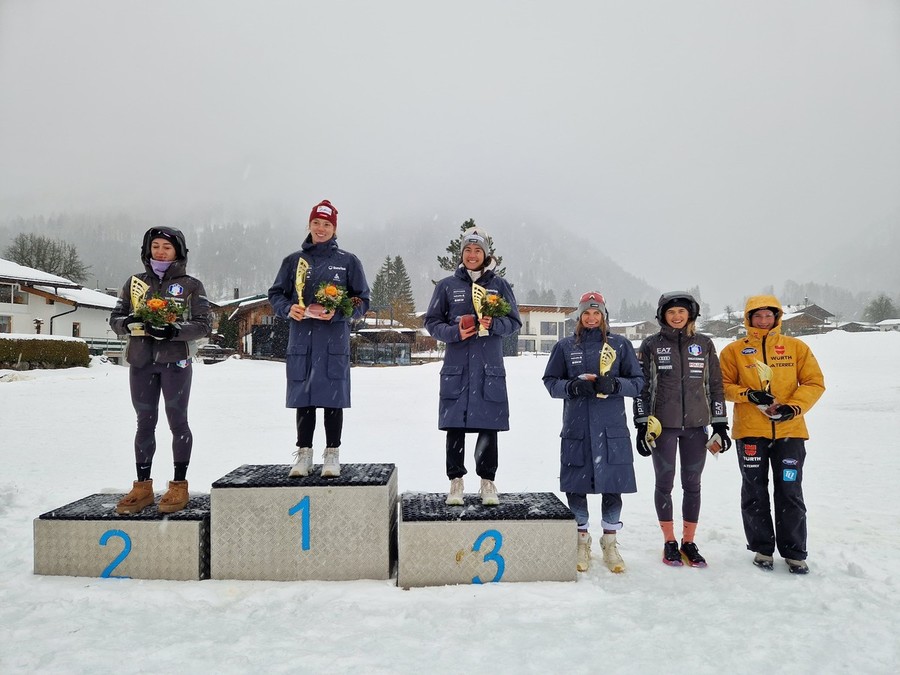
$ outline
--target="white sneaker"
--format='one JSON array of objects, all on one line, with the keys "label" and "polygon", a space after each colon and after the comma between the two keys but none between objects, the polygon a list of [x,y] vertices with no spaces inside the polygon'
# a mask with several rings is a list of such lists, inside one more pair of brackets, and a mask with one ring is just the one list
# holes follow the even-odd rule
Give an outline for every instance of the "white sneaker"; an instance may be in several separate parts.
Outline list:
[{"label": "white sneaker", "polygon": [[321,477],[339,477],[341,468],[339,461],[339,448],[326,447],[324,452],[323,467],[321,473]]},{"label": "white sneaker", "polygon": [[588,571],[590,567],[591,555],[591,546],[592,540],[589,533],[579,531],[578,535],[577,558],[577,571],[582,572]]},{"label": "white sneaker", "polygon": [[293,477],[308,476],[312,466],[312,448],[307,447],[297,449],[294,453],[295,463],[289,472],[289,477]]},{"label": "white sneaker", "polygon": [[460,506],[464,505],[464,486],[463,477],[451,479],[450,490],[445,502],[446,505]]},{"label": "white sneaker", "polygon": [[601,539],[601,548],[603,552],[603,561],[610,571],[614,573],[621,573],[625,571],[625,564],[617,549],[616,535],[604,533]]},{"label": "white sneaker", "polygon": [[495,485],[493,481],[486,479],[482,479],[479,493],[482,500],[482,505],[489,506],[494,506],[499,505],[499,496]]}]

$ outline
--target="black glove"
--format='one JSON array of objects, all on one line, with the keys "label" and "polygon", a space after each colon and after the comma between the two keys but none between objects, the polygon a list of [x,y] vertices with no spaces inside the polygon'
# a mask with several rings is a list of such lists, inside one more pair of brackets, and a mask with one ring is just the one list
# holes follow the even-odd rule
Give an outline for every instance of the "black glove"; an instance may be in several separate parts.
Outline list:
[{"label": "black glove", "polygon": [[[781,422],[789,420],[800,414],[800,410],[798,406],[794,406],[785,404],[780,404],[774,408],[772,415],[775,422]],[[775,417],[775,415],[779,415],[779,417]]]},{"label": "black glove", "polygon": [[133,328],[138,327],[143,327],[144,323],[142,319],[138,317],[134,314],[131,314],[123,319],[123,325],[126,330],[130,332]]},{"label": "black glove", "polygon": [[638,424],[636,427],[636,446],[638,453],[642,456],[646,457],[652,455],[652,449],[647,441],[647,432],[648,424]]},{"label": "black glove", "polygon": [[594,387],[592,381],[575,378],[577,379],[570,380],[567,385],[567,393],[572,397],[590,397],[595,395]]},{"label": "black glove", "polygon": [[157,326],[147,323],[145,326],[145,330],[148,335],[158,340],[169,340],[175,337],[178,333],[178,327],[174,324],[168,323],[161,326]]},{"label": "black glove", "polygon": [[775,399],[770,393],[763,390],[751,390],[753,389],[747,391],[747,397],[748,401],[756,405],[769,406],[773,404]]},{"label": "black glove", "polygon": [[720,438],[720,444],[721,446],[719,452],[724,453],[732,446],[732,441],[728,434],[728,427],[727,423],[721,422],[712,424],[712,429],[714,434],[718,434]]},{"label": "black glove", "polygon": [[593,383],[594,393],[608,395],[615,394],[619,389],[619,384],[617,378],[607,374],[608,375],[599,375]]}]

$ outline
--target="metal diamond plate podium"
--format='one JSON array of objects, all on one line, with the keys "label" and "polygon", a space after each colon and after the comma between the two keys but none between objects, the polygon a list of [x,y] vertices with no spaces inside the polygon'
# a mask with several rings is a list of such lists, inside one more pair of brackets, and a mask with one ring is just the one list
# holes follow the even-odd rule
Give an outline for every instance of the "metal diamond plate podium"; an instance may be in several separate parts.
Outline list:
[{"label": "metal diamond plate podium", "polygon": [[155,506],[148,507],[138,514],[122,515],[115,514],[115,507],[123,494],[94,494],[43,514],[34,520],[34,574],[146,579],[197,580],[208,578],[210,566],[209,551],[210,500],[207,494],[193,495],[185,509],[174,514],[160,514]]},{"label": "metal diamond plate podium", "polygon": [[396,557],[397,470],[394,464],[343,464],[340,477],[324,478],[320,476],[321,465],[314,466],[313,476],[288,478],[289,465],[243,465],[213,483],[211,493],[211,525],[212,579],[311,580],[387,579],[391,577]]},{"label": "metal diamond plate podium", "polygon": [[465,506],[446,506],[446,493],[404,493],[400,501],[398,585],[404,588],[452,584],[535,581],[574,581],[576,577],[577,529],[573,513],[552,493],[503,493],[498,506],[483,506],[478,495],[465,495]]}]

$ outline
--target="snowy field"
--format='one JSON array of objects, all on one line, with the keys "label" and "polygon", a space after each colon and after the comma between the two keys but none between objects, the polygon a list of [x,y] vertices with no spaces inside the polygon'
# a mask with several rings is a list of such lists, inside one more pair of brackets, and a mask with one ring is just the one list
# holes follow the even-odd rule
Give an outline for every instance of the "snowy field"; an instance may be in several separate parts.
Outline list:
[{"label": "snowy field", "polygon": [[[827,391],[807,419],[811,431],[804,485],[809,513],[810,576],[795,577],[778,558],[774,574],[755,569],[745,548],[739,510],[739,475],[734,449],[707,464],[697,542],[709,562],[708,569],[670,568],[660,562],[662,542],[652,503],[651,460],[635,455],[639,493],[625,496],[620,548],[629,570],[621,576],[609,573],[595,554],[594,567],[574,583],[496,584],[401,590],[391,581],[324,582],[152,581],[33,576],[32,520],[42,513],[95,492],[126,492],[133,478],[133,412],[129,401],[126,368],[99,363],[87,369],[0,374],[0,673],[301,672],[429,673],[521,672],[624,673],[895,673],[900,662],[896,629],[900,624],[900,451],[900,334],[831,334],[807,338],[825,373]],[[242,464],[288,464],[294,446],[293,412],[283,408],[283,364],[232,360],[221,364],[196,366],[190,416],[196,442],[188,476],[192,492],[208,492],[212,482]],[[346,413],[342,462],[396,462],[400,491],[444,491],[443,434],[436,430],[438,364],[401,368],[357,368],[352,371],[354,407]],[[549,398],[541,382],[546,356],[507,359],[512,430],[500,436],[499,490],[504,491],[557,491],[560,402]],[[159,489],[171,476],[170,436],[163,420],[153,477]],[[590,498],[594,524],[599,524],[599,497]],[[314,461],[321,462],[321,428]],[[477,489],[473,470],[466,489]]]}]

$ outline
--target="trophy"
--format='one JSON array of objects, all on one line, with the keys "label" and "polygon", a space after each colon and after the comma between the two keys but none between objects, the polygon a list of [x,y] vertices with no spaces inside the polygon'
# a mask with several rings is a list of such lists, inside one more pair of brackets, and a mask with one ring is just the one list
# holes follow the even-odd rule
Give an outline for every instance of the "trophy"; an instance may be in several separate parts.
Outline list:
[{"label": "trophy", "polygon": [[489,331],[480,324],[483,314],[482,308],[486,295],[486,289],[478,284],[474,283],[472,285],[472,293],[473,303],[476,315],[479,322],[479,329],[477,335],[480,337],[485,337],[489,335]]},{"label": "trophy", "polygon": [[[765,392],[770,393],[771,381],[773,377],[773,372],[770,366],[756,359],[755,365],[761,386]],[[773,413],[776,406],[774,402],[771,406],[761,405],[756,406],[770,419],[777,419],[781,416]]]},{"label": "trophy", "polygon": [[306,308],[303,299],[303,292],[307,275],[309,268],[309,263],[304,259],[301,256],[298,261],[295,279],[295,286],[298,298],[298,304],[302,307]]},{"label": "trophy", "polygon": [[[616,351],[610,346],[608,342],[604,342],[603,346],[600,352],[599,363],[599,375],[605,375],[610,371],[616,359]],[[607,398],[607,395],[598,393],[595,397],[599,398]]]},{"label": "trophy", "polygon": [[648,444],[652,449],[656,447],[655,441],[662,434],[662,427],[660,421],[655,416],[651,415],[647,418],[647,431],[645,437]]},{"label": "trophy", "polygon": [[[149,289],[149,285],[137,277],[132,275],[130,282],[130,290],[131,308],[132,314],[142,304],[145,296]],[[142,326],[134,328],[129,332],[133,336],[145,336],[146,334]]]}]

